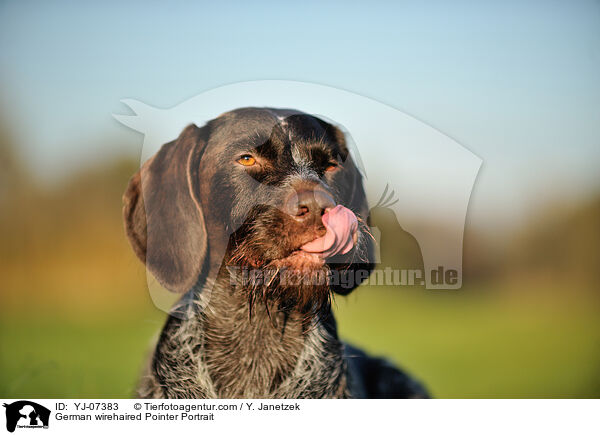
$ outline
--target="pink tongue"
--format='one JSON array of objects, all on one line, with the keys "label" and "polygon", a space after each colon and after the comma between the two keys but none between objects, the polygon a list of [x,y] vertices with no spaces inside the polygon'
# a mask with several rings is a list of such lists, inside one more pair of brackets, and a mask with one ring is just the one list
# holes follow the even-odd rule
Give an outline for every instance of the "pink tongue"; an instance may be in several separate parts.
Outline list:
[{"label": "pink tongue", "polygon": [[317,253],[323,257],[329,257],[339,253],[344,254],[350,251],[355,243],[353,239],[358,227],[357,218],[352,211],[340,205],[338,205],[323,215],[322,220],[326,230],[326,234],[302,246],[300,249],[306,252],[313,253]]}]

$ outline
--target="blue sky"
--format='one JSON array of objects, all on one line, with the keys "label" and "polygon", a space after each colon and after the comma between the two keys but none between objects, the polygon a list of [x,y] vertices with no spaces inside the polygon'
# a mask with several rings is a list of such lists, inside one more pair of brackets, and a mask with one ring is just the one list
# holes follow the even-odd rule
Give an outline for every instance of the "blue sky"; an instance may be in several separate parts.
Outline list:
[{"label": "blue sky", "polygon": [[131,97],[159,107],[169,107],[211,88],[242,81],[268,79],[297,80],[337,87],[381,101],[414,116],[457,140],[485,160],[473,198],[480,197],[488,213],[504,213],[512,204],[519,208],[556,196],[583,195],[599,188],[600,124],[600,1],[444,2],[296,2],[204,2],[107,2],[14,1],[0,3],[0,106],[21,145],[21,152],[42,177],[51,178],[94,161],[122,153],[140,153],[141,137],[116,122],[110,114],[128,112],[118,100]]}]

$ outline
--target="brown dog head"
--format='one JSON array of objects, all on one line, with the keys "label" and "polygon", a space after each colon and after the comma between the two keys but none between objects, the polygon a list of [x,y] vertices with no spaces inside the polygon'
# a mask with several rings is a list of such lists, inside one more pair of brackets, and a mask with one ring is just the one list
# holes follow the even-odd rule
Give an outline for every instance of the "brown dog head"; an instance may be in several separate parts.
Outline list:
[{"label": "brown dog head", "polygon": [[[373,247],[367,224],[368,208],[360,174],[349,153],[344,136],[338,128],[313,116],[291,110],[259,108],[243,108],[226,113],[199,128],[194,125],[188,126],[175,141],[165,144],[132,178],[124,196],[124,215],[126,231],[135,253],[164,287],[177,292],[187,291],[219,269],[222,263],[266,269],[287,270],[300,277],[316,272],[337,270],[347,274],[361,269],[360,278],[345,286],[329,282],[337,293],[347,293],[367,277],[373,262]],[[303,294],[304,303],[311,298],[311,292],[305,289],[294,294]],[[279,291],[263,294],[274,296],[283,294]]]}]

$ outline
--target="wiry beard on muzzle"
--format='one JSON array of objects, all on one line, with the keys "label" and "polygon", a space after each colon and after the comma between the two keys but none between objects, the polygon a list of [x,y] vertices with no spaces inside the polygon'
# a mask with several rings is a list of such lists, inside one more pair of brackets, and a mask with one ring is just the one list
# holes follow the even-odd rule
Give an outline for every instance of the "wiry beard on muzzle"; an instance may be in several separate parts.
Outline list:
[{"label": "wiry beard on muzzle", "polygon": [[289,266],[289,257],[269,260],[265,261],[262,255],[264,247],[264,241],[251,237],[246,237],[240,241],[233,239],[227,257],[227,269],[229,273],[230,284],[245,295],[248,301],[250,317],[256,303],[264,304],[267,312],[270,316],[272,308],[283,312],[297,311],[307,318],[311,318],[327,312],[331,304],[330,279],[330,268],[324,263],[319,267],[297,269]]},{"label": "wiry beard on muzzle", "polygon": [[264,304],[268,315],[273,307],[278,311],[287,312],[295,311],[307,318],[312,318],[328,311],[331,301],[331,295],[329,287],[328,276],[329,269],[325,267],[311,271],[297,270],[278,266],[273,262],[260,269],[242,269],[240,290],[245,294],[248,301],[251,316],[254,305],[258,303]]},{"label": "wiry beard on muzzle", "polygon": [[[307,317],[313,317],[329,311],[333,291],[344,293],[345,286],[351,288],[361,283],[355,280],[357,269],[365,269],[366,252],[365,235],[370,236],[369,229],[365,222],[359,219],[358,240],[353,250],[347,254],[329,258],[333,262],[329,264],[314,255],[298,250],[299,246],[317,236],[310,234],[308,240],[306,231],[289,225],[279,214],[257,213],[250,218],[231,236],[226,256],[226,264],[230,277],[230,284],[247,297],[250,315],[256,304],[264,304],[270,316],[272,309],[285,312],[296,311]],[[364,271],[364,277],[368,276],[368,272]],[[276,228],[278,234],[274,234]]]}]

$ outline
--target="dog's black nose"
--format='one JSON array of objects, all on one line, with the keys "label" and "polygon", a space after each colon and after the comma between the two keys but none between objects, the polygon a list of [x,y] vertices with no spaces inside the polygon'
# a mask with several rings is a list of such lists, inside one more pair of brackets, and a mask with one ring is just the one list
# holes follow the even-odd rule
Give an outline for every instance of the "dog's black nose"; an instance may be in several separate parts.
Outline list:
[{"label": "dog's black nose", "polygon": [[335,207],[336,204],[332,196],[323,190],[319,189],[313,190],[302,190],[291,194],[287,199],[284,206],[284,211],[299,221],[303,221],[313,219],[320,221],[321,216],[329,209]]}]

